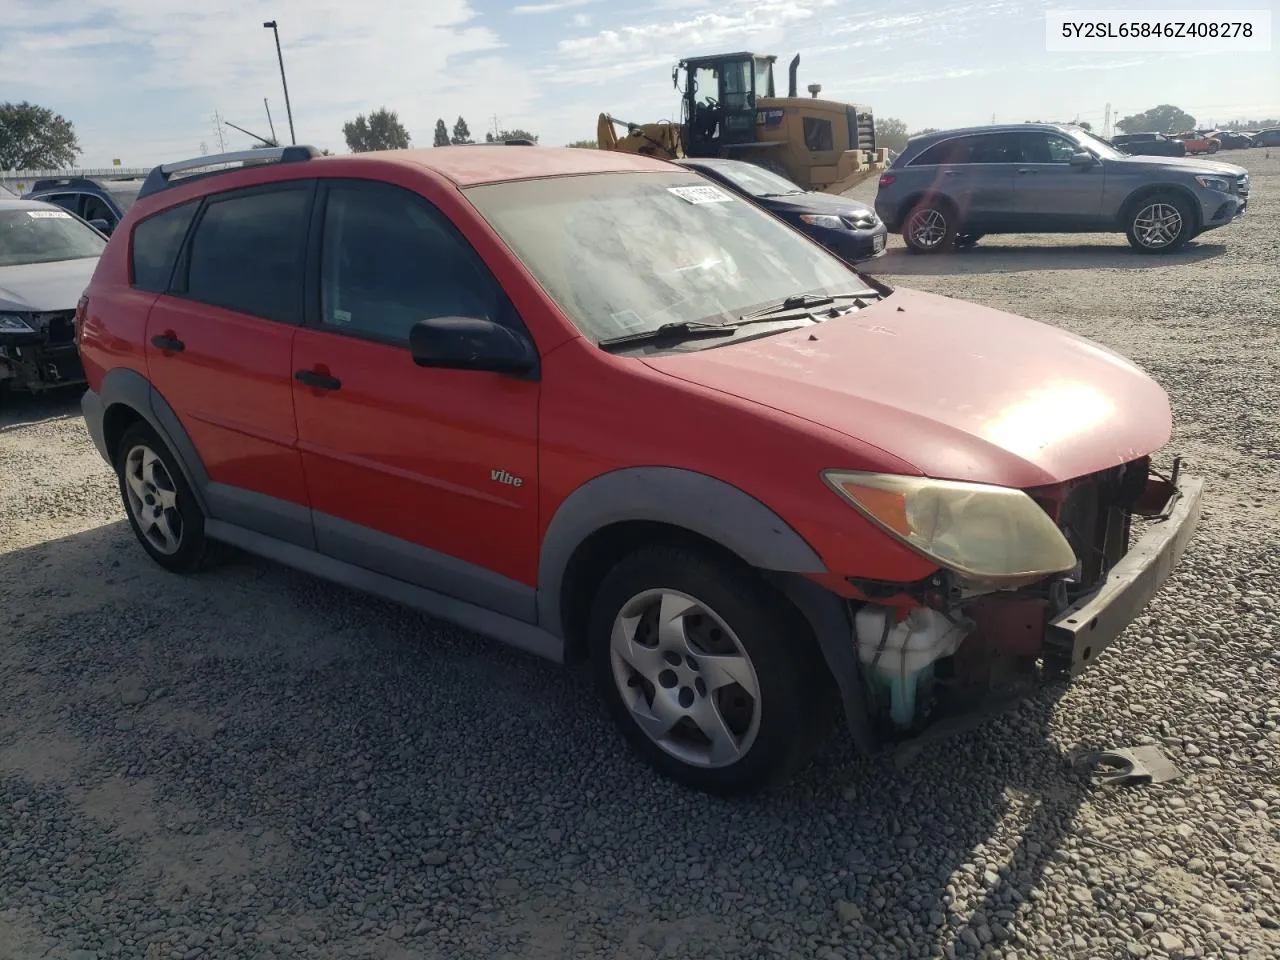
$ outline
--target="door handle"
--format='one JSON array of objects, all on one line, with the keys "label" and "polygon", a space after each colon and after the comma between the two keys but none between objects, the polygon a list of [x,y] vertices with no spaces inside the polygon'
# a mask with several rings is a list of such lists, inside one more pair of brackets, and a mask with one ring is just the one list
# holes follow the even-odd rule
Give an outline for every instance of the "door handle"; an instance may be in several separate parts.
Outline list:
[{"label": "door handle", "polygon": [[1020,174],[1035,174],[1038,172],[1034,169],[1030,168],[1021,168],[1016,171]]},{"label": "door handle", "polygon": [[166,334],[153,336],[151,339],[151,344],[162,351],[175,353],[184,351],[185,344],[167,331]]},{"label": "door handle", "polygon": [[342,382],[337,378],[325,373],[304,369],[295,372],[295,379],[311,388],[326,390],[339,390]]},{"label": "door handle", "polygon": [[943,172],[943,176],[957,176],[960,171],[948,170]]}]

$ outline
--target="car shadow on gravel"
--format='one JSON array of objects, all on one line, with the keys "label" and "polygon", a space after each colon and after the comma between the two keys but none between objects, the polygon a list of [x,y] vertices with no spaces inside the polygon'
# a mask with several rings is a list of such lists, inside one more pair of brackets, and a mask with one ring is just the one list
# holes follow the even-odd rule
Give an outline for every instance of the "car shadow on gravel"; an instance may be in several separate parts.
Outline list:
[{"label": "car shadow on gravel", "polygon": [[[327,956],[471,956],[750,957],[974,956],[988,942],[1048,956],[1015,913],[1052,879],[1054,863],[1090,852],[1063,844],[1086,790],[1047,733],[1057,694],[1051,690],[972,731],[924,748],[904,770],[885,759],[858,759],[839,729],[816,762],[774,794],[734,802],[693,794],[655,776],[621,747],[582,670],[560,668],[407,610],[253,558],[237,557],[196,578],[175,578],[147,562],[123,521],[0,556],[0,634],[10,637],[0,673],[1,786],[24,771],[54,793],[32,803],[74,824],[79,844],[112,846],[94,881],[118,890],[121,930],[151,929],[136,945],[167,956],[188,944],[150,922],[196,892],[220,920],[200,936],[218,937],[226,956],[298,955],[283,946],[323,936]],[[76,896],[52,897],[66,878],[26,876],[25,869],[0,877],[0,901],[21,905],[39,928],[83,930],[84,943],[123,936],[83,919]],[[51,734],[68,744],[66,769],[35,757]],[[981,888],[977,901],[956,892]]]},{"label": "car shadow on gravel", "polygon": [[43,394],[10,393],[0,398],[0,433],[43,421],[80,415],[80,401],[85,389],[82,385],[55,388]]},{"label": "car shadow on gravel", "polygon": [[1179,266],[1202,262],[1223,255],[1228,247],[1221,243],[1191,242],[1181,250],[1165,255],[1149,255],[1133,250],[1122,238],[1118,244],[1109,237],[1097,243],[1031,245],[1011,242],[1013,237],[985,238],[970,250],[930,255],[914,255],[901,246],[891,247],[882,257],[861,266],[865,273],[885,277],[1000,274],[1029,271],[1062,270],[1138,269]]}]

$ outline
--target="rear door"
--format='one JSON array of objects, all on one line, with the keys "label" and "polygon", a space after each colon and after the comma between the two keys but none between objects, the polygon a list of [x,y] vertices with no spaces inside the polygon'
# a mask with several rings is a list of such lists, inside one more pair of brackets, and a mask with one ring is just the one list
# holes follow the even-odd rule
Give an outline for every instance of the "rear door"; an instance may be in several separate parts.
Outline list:
[{"label": "rear door", "polygon": [[1016,174],[1014,180],[1016,212],[1019,228],[1029,232],[1051,232],[1064,229],[1079,229],[1101,225],[1105,174],[1104,167],[1100,162],[1085,168],[1070,166],[1071,156],[1081,149],[1075,142],[1060,134],[1046,131],[1025,131],[1017,134],[1020,161],[1015,166]]},{"label": "rear door", "polygon": [[174,410],[199,453],[209,477],[206,499],[215,518],[306,546],[314,545],[293,409],[291,352],[294,333],[302,320],[306,241],[315,182],[293,181],[211,195],[200,207],[166,294],[158,298],[149,315],[146,334],[147,365],[152,383]]},{"label": "rear door", "polygon": [[1013,162],[1008,153],[1009,139],[1007,134],[981,134],[946,139],[925,150],[910,166],[924,168],[910,178],[914,190],[941,194],[951,199],[959,210],[963,228],[972,232],[1001,229],[1013,212]]}]

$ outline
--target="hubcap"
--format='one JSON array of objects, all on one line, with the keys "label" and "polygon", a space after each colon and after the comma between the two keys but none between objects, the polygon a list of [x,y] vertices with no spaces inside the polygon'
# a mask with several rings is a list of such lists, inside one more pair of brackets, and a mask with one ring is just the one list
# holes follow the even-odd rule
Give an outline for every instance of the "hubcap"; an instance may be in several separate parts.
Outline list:
[{"label": "hubcap", "polygon": [[177,552],[182,542],[182,519],[178,510],[176,488],[163,462],[153,450],[145,445],[137,445],[130,450],[125,460],[125,478],[126,502],[131,515],[146,538],[159,553],[170,555]]},{"label": "hubcap", "polygon": [[1143,246],[1154,249],[1167,246],[1176,240],[1181,231],[1183,220],[1177,208],[1170,204],[1154,203],[1143,208],[1136,217],[1134,223],[1134,234]]},{"label": "hubcap", "polygon": [[688,595],[673,590],[657,589],[640,593],[625,604],[614,621],[611,640],[612,671],[617,688],[637,725],[660,748],[683,762],[697,767],[722,767],[734,763],[749,751],[758,733],[760,718],[759,684],[751,662],[736,635],[714,611]]},{"label": "hubcap", "polygon": [[914,242],[922,248],[931,248],[940,244],[946,233],[946,221],[941,212],[935,209],[928,209],[915,213],[911,219],[910,228],[910,234]]}]

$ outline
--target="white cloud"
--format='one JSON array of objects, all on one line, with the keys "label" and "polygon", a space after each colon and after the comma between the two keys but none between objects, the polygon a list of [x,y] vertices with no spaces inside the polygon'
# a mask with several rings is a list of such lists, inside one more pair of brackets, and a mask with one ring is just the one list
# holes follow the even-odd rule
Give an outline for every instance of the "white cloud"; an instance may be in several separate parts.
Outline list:
[{"label": "white cloud", "polygon": [[518,15],[532,15],[552,13],[576,8],[598,2],[598,0],[549,0],[549,2],[517,5],[511,9],[512,13]]}]

